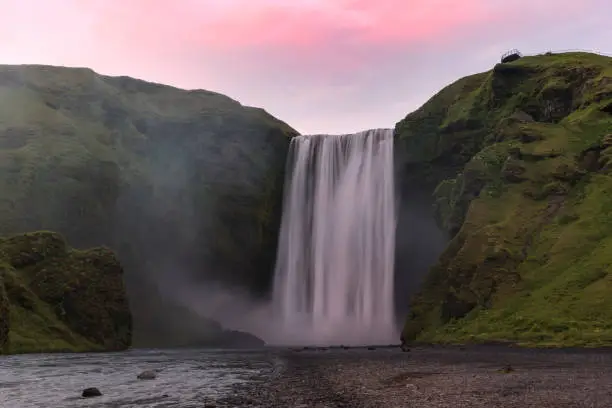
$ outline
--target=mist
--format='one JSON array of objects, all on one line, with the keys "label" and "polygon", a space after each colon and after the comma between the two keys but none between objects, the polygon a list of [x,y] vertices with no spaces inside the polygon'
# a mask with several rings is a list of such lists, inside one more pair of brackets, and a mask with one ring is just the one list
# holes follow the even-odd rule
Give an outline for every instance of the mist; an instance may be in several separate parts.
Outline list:
[{"label": "mist", "polygon": [[[151,158],[142,177],[147,182],[126,186],[118,201],[116,239],[122,238],[120,257],[125,260],[126,275],[135,317],[135,344],[149,344],[149,337],[163,338],[171,345],[178,339],[191,338],[195,341],[218,332],[220,323],[223,328],[249,332],[273,344],[305,344],[313,341],[312,334],[305,329],[287,333],[277,319],[270,300],[274,263],[269,261],[264,269],[255,270],[262,281],[256,282],[243,271],[235,269],[245,266],[244,259],[236,259],[234,264],[229,265],[215,255],[216,235],[215,222],[228,222],[228,229],[233,222],[231,213],[227,213],[226,202],[217,200],[219,190],[246,192],[235,171],[219,172],[220,168],[229,165],[218,160],[195,160],[192,150],[161,143]],[[393,303],[398,331],[409,309],[410,297],[418,291],[425,276],[447,244],[448,236],[437,225],[433,215],[431,192],[425,188],[404,183],[401,171],[396,171],[397,226],[396,230]],[[220,140],[210,134],[205,148],[198,151],[201,156],[213,155],[228,139]],[[281,229],[278,224],[273,233],[276,240]],[[190,321],[178,329],[177,321]],[[282,209],[280,199],[277,208],[279,218]],[[152,321],[149,317],[152,313],[158,317]],[[253,240],[248,234],[241,239]],[[269,255],[275,258],[276,250]]]},{"label": "mist", "polygon": [[[247,135],[220,130],[216,132],[203,131],[196,121],[189,126],[141,120],[136,124],[153,143],[147,148],[146,157],[139,169],[138,178],[124,184],[116,203],[113,240],[126,271],[125,278],[134,315],[134,342],[136,346],[154,344],[170,345],[204,341],[218,334],[220,328],[246,331],[265,337],[265,330],[260,330],[255,315],[262,315],[265,307],[265,297],[274,265],[266,259],[274,259],[275,247],[257,246],[255,232],[263,232],[249,212],[258,206],[257,198],[265,188],[262,184],[271,172],[279,172],[273,156],[278,142],[263,149],[256,149],[263,141],[245,140]],[[260,167],[237,163],[223,156],[224,150],[239,145],[244,152],[250,147],[263,156],[257,159],[267,166]],[[266,257],[261,256],[262,251],[273,252]]]},{"label": "mist", "polygon": [[[124,277],[134,321],[134,347],[162,347],[205,342],[224,328],[249,331],[268,341],[282,341],[269,306],[282,209],[283,184],[290,138],[298,133],[260,109],[245,107],[225,96],[205,91],[187,91],[124,77],[104,77],[90,70],[39,66],[5,67],[1,74],[5,85],[14,92],[25,92],[31,99],[3,105],[11,137],[24,145],[6,147],[4,195],[11,199],[2,202],[5,233],[17,233],[43,229],[60,232],[72,247],[81,248],[104,245],[116,251],[124,268]],[[396,245],[394,304],[399,321],[404,318],[409,298],[445,243],[431,216],[429,190],[415,197],[416,188],[400,188]],[[396,174],[396,185],[407,175],[401,171]],[[19,177],[24,168],[33,169]]]},{"label": "mist", "polygon": [[395,307],[398,327],[402,327],[409,310],[411,297],[418,292],[430,268],[435,264],[447,245],[451,237],[436,222],[433,209],[435,184],[428,180],[414,177],[405,145],[396,139],[394,154],[394,172],[397,203],[397,221],[395,255],[395,282],[394,289]]},{"label": "mist", "polygon": [[405,188],[401,193],[398,209],[398,216],[396,238],[395,267],[395,305],[398,324],[402,324],[409,310],[410,299],[419,289],[429,269],[436,263],[438,258],[447,245],[449,238],[448,234],[439,228],[435,220],[432,205],[431,192],[418,189],[411,190]]},{"label": "mist", "polygon": [[0,75],[5,90],[19,96],[10,104],[0,102],[12,139],[23,141],[19,146],[6,146],[2,152],[6,156],[1,181],[6,199],[0,203],[4,233],[18,233],[44,229],[61,233],[72,247],[81,248],[103,245],[115,250],[121,262],[133,319],[133,346],[157,347],[205,342],[222,330],[215,318],[229,327],[240,322],[233,317],[245,312],[232,308],[229,314],[214,305],[229,297],[251,309],[253,300],[264,298],[270,284],[274,261],[286,154],[290,136],[297,132],[260,109],[247,107],[223,95],[201,90],[188,91],[125,77],[102,76],[88,69],[39,66],[4,66]]}]

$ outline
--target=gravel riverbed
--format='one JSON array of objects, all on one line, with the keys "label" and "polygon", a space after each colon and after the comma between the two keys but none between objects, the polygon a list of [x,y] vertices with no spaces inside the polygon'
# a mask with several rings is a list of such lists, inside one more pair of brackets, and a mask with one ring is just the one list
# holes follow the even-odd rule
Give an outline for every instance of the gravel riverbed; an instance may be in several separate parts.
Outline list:
[{"label": "gravel riverbed", "polygon": [[279,351],[277,357],[279,362],[274,373],[258,380],[236,387],[234,396],[217,402],[218,407],[231,406],[311,408],[336,407],[404,407],[427,408],[449,407],[490,408],[537,408],[612,408],[612,350],[537,350],[491,346],[474,347],[429,347],[415,348],[405,353],[396,348],[304,350]]},{"label": "gravel riverbed", "polygon": [[[612,408],[612,350],[535,350],[494,346],[473,347],[417,347],[405,353],[398,348],[363,348],[293,349],[269,348],[254,350],[136,350],[117,353],[21,355],[0,357],[0,407],[5,408],[204,408],[250,407],[269,408],[369,408],[373,407],[464,408]],[[89,387],[98,387],[102,395],[94,398],[81,398],[81,391]],[[156,372],[154,380],[139,380],[138,375],[144,371]]]}]

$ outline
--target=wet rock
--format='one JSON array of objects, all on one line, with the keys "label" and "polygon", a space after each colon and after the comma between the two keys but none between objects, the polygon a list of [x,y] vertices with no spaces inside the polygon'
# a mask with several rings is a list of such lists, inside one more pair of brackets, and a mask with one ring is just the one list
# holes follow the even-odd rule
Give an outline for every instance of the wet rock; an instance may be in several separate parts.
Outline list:
[{"label": "wet rock", "polygon": [[509,182],[517,183],[522,181],[526,179],[524,175],[526,169],[519,160],[511,156],[507,160],[504,165],[502,169],[502,175],[505,180]]},{"label": "wet rock", "polygon": [[146,371],[144,371],[137,376],[138,379],[141,380],[151,380],[156,379],[157,375],[156,371],[148,370]]},{"label": "wet rock", "polygon": [[440,317],[441,321],[446,322],[450,321],[452,319],[460,319],[466,316],[478,304],[472,299],[459,297],[453,292],[448,292],[441,306]]},{"label": "wet rock", "polygon": [[524,111],[518,110],[511,117],[511,119],[516,120],[516,121],[525,123],[534,122],[534,118],[530,115]]},{"label": "wet rock", "polygon": [[366,349],[370,350],[376,350],[376,348],[371,346]]},{"label": "wet rock", "polygon": [[574,183],[580,180],[586,173],[584,170],[578,168],[575,163],[567,164],[569,163],[562,163],[556,167],[553,171],[552,175],[557,179],[563,181]]},{"label": "wet rock", "polygon": [[89,387],[91,388],[87,388],[82,391],[82,397],[85,398],[89,398],[102,396],[102,394],[99,389],[94,387]]},{"label": "wet rock", "polygon": [[509,364],[507,365],[506,365],[499,370],[499,372],[504,373],[510,373],[515,371],[513,367]]},{"label": "wet rock", "polygon": [[519,138],[519,140],[524,143],[531,143],[537,141],[544,139],[543,138],[540,134],[531,130],[524,130],[520,133]]}]

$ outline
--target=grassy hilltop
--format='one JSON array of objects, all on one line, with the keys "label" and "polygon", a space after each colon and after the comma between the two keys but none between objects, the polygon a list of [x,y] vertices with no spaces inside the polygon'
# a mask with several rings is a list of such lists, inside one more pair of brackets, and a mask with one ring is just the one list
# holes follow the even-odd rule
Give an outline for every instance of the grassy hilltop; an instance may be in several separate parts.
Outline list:
[{"label": "grassy hilltop", "polygon": [[525,57],[514,62],[496,65],[491,71],[466,77],[446,87],[396,126],[396,143],[404,177],[434,192],[436,219],[453,237],[437,264],[429,271],[422,289],[413,299],[403,334],[405,340],[449,343],[503,341],[542,346],[593,346],[612,345],[612,58],[586,53],[566,53]]},{"label": "grassy hilltop", "polygon": [[[167,283],[215,280],[261,292],[267,288],[274,261],[286,154],[290,137],[298,133],[260,108],[247,107],[223,95],[203,90],[185,90],[126,77],[101,76],[89,69],[31,65],[13,66],[0,65],[0,235],[40,230],[58,231],[77,249],[104,245],[116,250],[126,271],[125,278],[133,311],[136,343],[154,345],[172,344],[177,316],[184,316],[184,309],[173,303],[173,292],[161,299],[160,291],[169,287]],[[211,330],[218,330],[218,325],[210,323]]]}]

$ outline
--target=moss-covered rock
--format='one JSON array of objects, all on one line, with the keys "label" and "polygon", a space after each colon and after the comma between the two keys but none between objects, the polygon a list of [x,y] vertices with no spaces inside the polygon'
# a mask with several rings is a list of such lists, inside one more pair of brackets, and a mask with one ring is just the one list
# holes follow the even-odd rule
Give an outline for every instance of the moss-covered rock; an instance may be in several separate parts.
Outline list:
[{"label": "moss-covered rock", "polygon": [[4,350],[12,353],[61,351],[120,350],[128,348],[131,343],[132,320],[123,279],[123,270],[112,251],[105,248],[95,248],[82,251],[69,248],[58,233],[42,231],[0,238],[0,264],[3,278],[0,287],[0,339],[5,341]]},{"label": "moss-covered rock", "polygon": [[404,341],[455,342],[507,341],[536,345],[612,345],[612,226],[609,215],[612,208],[609,135],[612,131],[612,115],[607,109],[612,99],[612,58],[586,53],[569,53],[528,57],[509,63],[496,65],[493,70],[461,79],[443,90],[396,126],[396,144],[401,153],[400,163],[408,179],[427,186],[434,194],[435,211],[440,225],[451,233],[452,239],[413,300],[402,336]]},{"label": "moss-covered rock", "polygon": [[298,132],[261,109],[244,106],[226,96],[203,90],[184,90],[125,77],[111,77],[100,75],[88,69],[25,65],[0,67],[0,153],[0,232],[18,233],[41,229],[57,231],[78,248],[105,245],[116,250],[126,270],[126,281],[134,309],[136,332],[160,334],[173,322],[161,319],[154,322],[155,327],[145,328],[139,323],[152,320],[146,314],[165,316],[158,291],[159,282],[216,280],[226,284],[243,286],[257,293],[265,293],[271,281],[280,217],[285,160],[290,138]]}]

